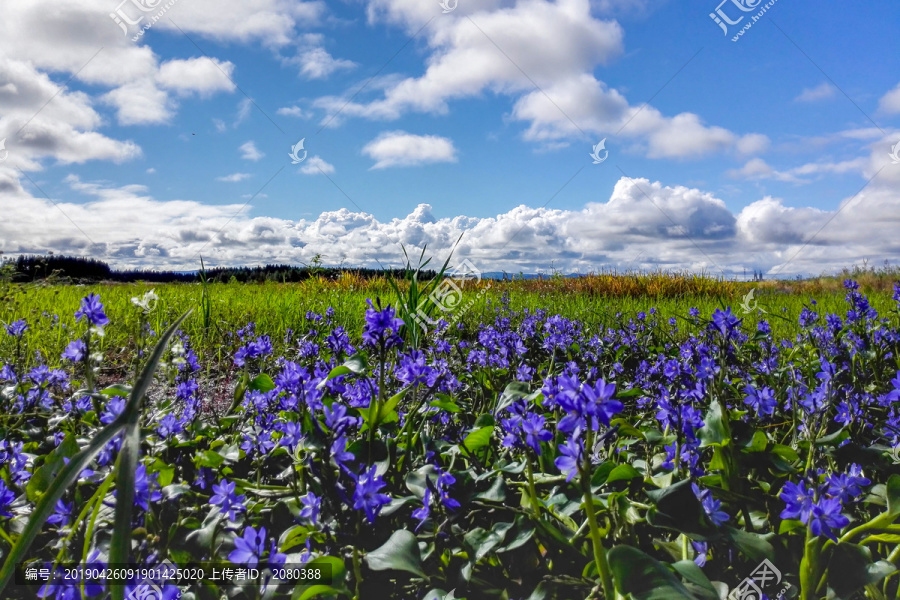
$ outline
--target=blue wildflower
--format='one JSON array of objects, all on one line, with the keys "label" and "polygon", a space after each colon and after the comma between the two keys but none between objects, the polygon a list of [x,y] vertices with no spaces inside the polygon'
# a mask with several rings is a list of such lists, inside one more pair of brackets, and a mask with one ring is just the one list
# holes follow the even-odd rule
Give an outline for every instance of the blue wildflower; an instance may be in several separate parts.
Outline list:
[{"label": "blue wildflower", "polygon": [[300,517],[304,518],[312,525],[317,525],[320,511],[321,509],[321,499],[312,492],[309,492],[299,498],[303,506],[300,512]]},{"label": "blue wildflower", "polygon": [[868,478],[861,476],[861,468],[857,464],[852,465],[849,473],[833,474],[826,478],[827,485],[828,483],[827,493],[831,496],[838,498],[843,503],[847,503],[852,501],[859,497],[862,493],[861,487],[869,485],[871,482]]},{"label": "blue wildflower", "polygon": [[841,513],[842,506],[839,498],[821,498],[812,508],[810,516],[809,524],[811,532],[817,536],[823,535],[833,541],[838,542],[833,530],[835,529],[839,530],[849,524],[849,518]]},{"label": "blue wildflower", "polygon": [[28,328],[27,320],[21,319],[11,323],[6,326],[6,330],[7,334],[15,338],[20,339]]},{"label": "blue wildflower", "polygon": [[13,516],[9,511],[9,507],[15,499],[16,495],[13,491],[9,489],[4,481],[0,478],[0,516],[11,517]]},{"label": "blue wildflower", "polygon": [[92,325],[100,327],[106,325],[110,322],[104,311],[104,307],[100,301],[99,295],[91,293],[86,297],[82,299],[80,309],[75,313],[76,321],[80,321],[83,317]]},{"label": "blue wildflower", "polygon": [[731,335],[735,328],[739,326],[741,321],[738,317],[733,314],[730,307],[726,307],[726,310],[716,309],[712,316],[712,322],[714,326],[723,336],[728,337]]},{"label": "blue wildflower", "polygon": [[578,468],[583,458],[583,451],[580,440],[573,436],[567,440],[565,444],[558,446],[562,456],[557,457],[554,462],[555,466],[566,476],[566,481],[569,482],[578,472]]},{"label": "blue wildflower", "polygon": [[258,532],[252,526],[247,526],[243,532],[242,537],[235,538],[234,542],[235,548],[229,555],[228,558],[232,563],[244,565],[248,567],[256,567],[262,558],[265,551],[266,541],[266,528],[261,526]]},{"label": "blue wildflower", "polygon": [[123,412],[126,405],[126,398],[119,396],[113,396],[108,401],[100,419],[101,423],[108,424],[112,422]]},{"label": "blue wildflower", "polygon": [[61,499],[56,502],[55,511],[51,516],[47,518],[47,523],[57,524],[60,528],[67,526],[71,517],[71,512],[74,506],[74,502],[66,503]]},{"label": "blue wildflower", "polygon": [[136,468],[135,481],[135,493],[134,504],[145,511],[149,510],[149,502],[156,502],[162,499],[162,494],[157,488],[158,473],[148,474],[145,464],[141,464]]},{"label": "blue wildflower", "polygon": [[725,512],[721,510],[721,502],[713,497],[710,490],[701,490],[697,484],[692,484],[692,488],[695,494],[700,501],[706,513],[709,517],[712,523],[717,526],[721,526],[729,520],[729,515]]},{"label": "blue wildflower", "polygon": [[237,513],[247,510],[243,503],[246,495],[238,495],[235,493],[236,483],[225,480],[220,480],[219,484],[213,484],[212,489],[214,495],[210,497],[209,504],[220,507],[220,512],[228,516],[229,520],[236,521]]},{"label": "blue wildflower", "polygon": [[804,481],[800,481],[798,485],[789,481],[785,483],[779,496],[787,505],[780,515],[782,519],[798,519],[807,524],[814,503],[813,498],[813,491],[808,489]]},{"label": "blue wildflower", "polygon": [[377,475],[376,467],[373,465],[365,472],[360,475],[357,479],[353,497],[354,503],[353,508],[359,510],[364,510],[369,523],[373,523],[382,506],[390,502],[391,497],[378,491],[386,485],[381,476]]},{"label": "blue wildflower", "polygon": [[744,403],[750,406],[758,415],[766,417],[772,416],[777,405],[777,400],[775,399],[773,390],[767,386],[757,390],[750,385],[746,385],[743,390],[747,395],[744,400]]},{"label": "blue wildflower", "polygon": [[529,446],[540,456],[541,450],[540,443],[549,441],[552,437],[552,433],[548,430],[544,428],[546,417],[532,413],[527,413],[521,421],[521,426],[525,436],[525,443]]},{"label": "blue wildflower", "polygon": [[363,334],[364,343],[371,346],[377,346],[383,343],[387,347],[398,346],[402,341],[397,334],[404,324],[403,320],[397,317],[395,309],[389,305],[382,309],[380,299],[376,299],[377,307],[373,304],[370,298],[366,300],[370,308],[366,310]]}]

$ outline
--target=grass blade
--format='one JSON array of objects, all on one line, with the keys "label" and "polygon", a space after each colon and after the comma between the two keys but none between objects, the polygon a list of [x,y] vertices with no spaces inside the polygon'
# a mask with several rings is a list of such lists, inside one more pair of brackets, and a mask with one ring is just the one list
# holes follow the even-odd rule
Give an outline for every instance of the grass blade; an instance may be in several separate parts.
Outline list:
[{"label": "grass blade", "polygon": [[[130,562],[132,512],[135,496],[135,477],[140,451],[140,415],[141,403],[153,379],[154,374],[172,336],[191,311],[189,310],[172,324],[161,337],[135,384],[128,402],[121,416],[124,421],[124,439],[117,461],[115,518],[113,535],[110,543],[109,564],[126,564]],[[125,586],[111,586],[112,600],[124,600]]]}]

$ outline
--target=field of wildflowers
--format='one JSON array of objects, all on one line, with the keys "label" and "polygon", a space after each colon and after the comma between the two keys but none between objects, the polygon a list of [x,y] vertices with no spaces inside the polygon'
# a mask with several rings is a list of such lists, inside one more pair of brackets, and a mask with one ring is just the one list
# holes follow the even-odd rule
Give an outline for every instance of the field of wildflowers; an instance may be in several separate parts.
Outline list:
[{"label": "field of wildflowers", "polygon": [[[34,341],[35,324],[26,317],[5,323],[0,358],[0,598],[101,599],[418,599],[487,598],[525,600],[719,598],[896,598],[900,592],[900,410],[900,283],[887,310],[877,311],[852,279],[845,281],[841,311],[825,312],[813,301],[800,312],[794,335],[776,335],[766,313],[740,318],[729,306],[690,308],[682,315],[651,310],[614,314],[600,329],[551,310],[515,307],[507,296],[456,326],[412,336],[406,307],[373,297],[353,322],[329,307],[305,314],[306,330],[272,332],[255,321],[238,325],[215,373],[228,389],[210,388],[198,313],[177,319],[159,316],[166,291],[140,294],[131,301],[129,360],[117,384],[101,369],[112,348],[103,341],[119,326],[94,292],[59,310],[76,318],[73,327],[56,326],[55,354]],[[211,579],[214,567],[256,576]],[[26,580],[27,569],[50,571],[50,581]],[[174,577],[158,577],[156,568],[174,569]]]}]

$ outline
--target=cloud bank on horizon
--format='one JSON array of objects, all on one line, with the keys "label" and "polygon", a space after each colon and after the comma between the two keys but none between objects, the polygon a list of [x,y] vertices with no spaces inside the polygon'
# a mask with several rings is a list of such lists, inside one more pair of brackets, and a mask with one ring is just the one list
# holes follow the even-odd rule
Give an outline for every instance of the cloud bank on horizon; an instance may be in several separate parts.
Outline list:
[{"label": "cloud bank on horizon", "polygon": [[[539,272],[551,267],[576,273],[610,269],[685,269],[734,276],[758,269],[774,277],[822,273],[861,263],[900,262],[900,84],[895,63],[881,51],[893,39],[888,13],[900,19],[900,8],[885,0],[862,7],[836,7],[827,15],[814,2],[779,3],[735,44],[709,17],[716,4],[688,10],[665,0],[461,0],[446,14],[437,0],[369,0],[363,5],[329,6],[319,0],[130,0],[36,1],[5,6],[0,26],[0,202],[0,249],[5,255],[48,252],[94,257],[119,267],[195,269],[201,255],[213,265],[308,262],[320,253],[326,264],[377,267],[403,262],[402,245],[443,258],[462,233],[456,256],[471,259],[482,271]],[[818,30],[836,23],[847,30],[846,52],[837,51]],[[604,138],[610,159],[593,165],[588,152]],[[767,21],[791,23],[791,41]]]}]

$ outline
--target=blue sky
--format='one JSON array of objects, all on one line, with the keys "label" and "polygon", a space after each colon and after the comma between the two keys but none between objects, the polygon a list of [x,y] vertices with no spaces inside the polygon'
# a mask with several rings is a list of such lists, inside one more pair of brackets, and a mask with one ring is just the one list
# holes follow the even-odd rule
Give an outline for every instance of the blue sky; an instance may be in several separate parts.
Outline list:
[{"label": "blue sky", "polygon": [[[8,155],[0,154],[0,203],[11,209],[0,227],[0,249],[6,254],[47,251],[92,256],[121,267],[194,268],[200,253],[214,264],[304,263],[320,253],[327,264],[386,266],[400,262],[401,244],[442,258],[462,233],[458,254],[485,270],[586,272],[614,268],[702,270],[741,278],[745,270],[760,269],[772,276],[790,276],[900,260],[900,245],[894,240],[900,205],[900,165],[890,154],[900,139],[900,58],[894,50],[900,5],[886,1],[828,7],[798,0],[708,2],[540,0],[462,0],[446,14],[437,0],[380,0],[340,2],[168,0],[59,2],[39,1],[9,8],[0,31],[0,131]],[[734,21],[727,36],[710,17],[717,8]],[[123,33],[109,15],[115,13],[142,22]],[[602,138],[609,157],[595,165],[588,154]],[[288,152],[303,137],[306,159],[293,165]],[[133,42],[137,29],[162,10],[163,16]],[[762,10],[766,10],[735,42],[732,37]]]}]

